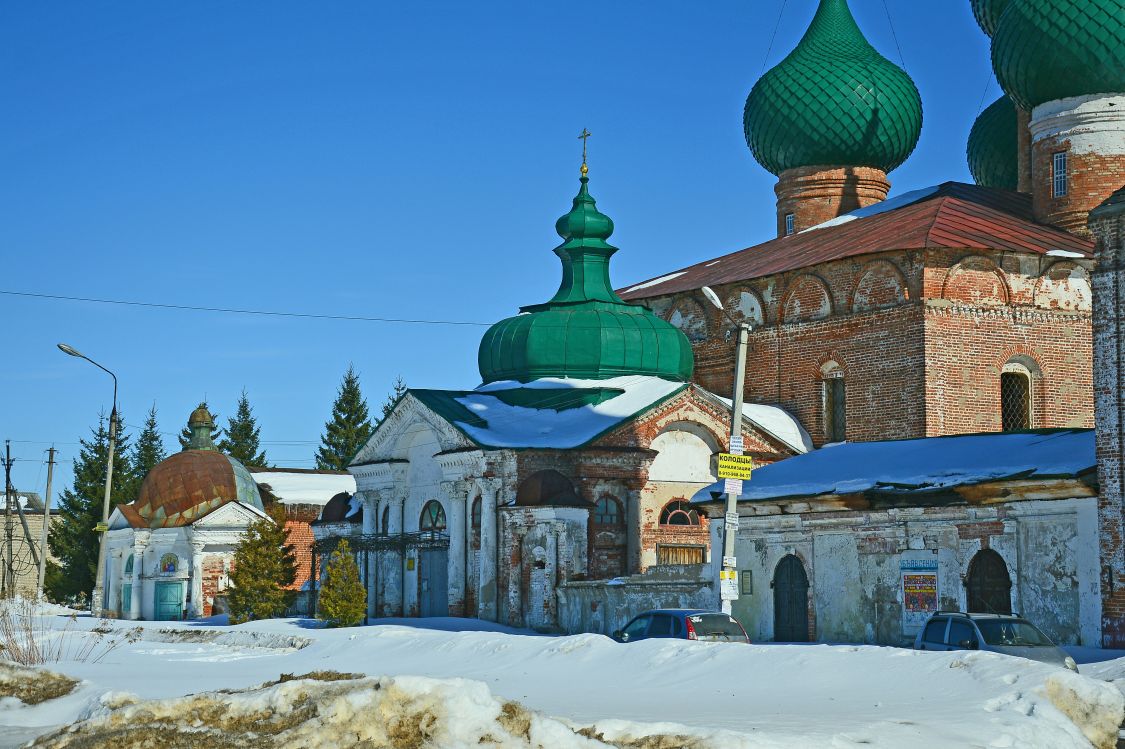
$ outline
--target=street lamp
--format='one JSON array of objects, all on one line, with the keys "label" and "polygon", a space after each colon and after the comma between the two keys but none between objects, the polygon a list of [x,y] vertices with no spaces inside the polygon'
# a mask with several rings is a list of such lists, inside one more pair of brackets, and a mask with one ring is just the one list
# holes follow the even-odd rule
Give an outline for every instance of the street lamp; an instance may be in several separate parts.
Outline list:
[{"label": "street lamp", "polygon": [[[725,318],[737,329],[736,362],[731,413],[731,441],[740,441],[744,393],[744,385],[746,366],[746,349],[751,328],[750,323],[736,320],[728,313],[718,295],[709,286],[703,286],[701,290],[705,298],[722,313]],[[725,511],[722,562],[723,577],[733,581],[736,574],[735,543],[738,512],[737,507],[738,493],[728,491]],[[724,613],[731,614],[733,598],[737,596],[737,590],[728,592],[720,585],[721,608]]]},{"label": "street lamp", "polygon": [[117,379],[115,374],[67,344],[59,343],[58,348],[66,354],[86,360],[111,376],[114,384],[113,401],[109,426],[108,460],[101,521],[95,528],[99,535],[99,549],[95,583],[91,598],[91,614],[97,616],[101,614],[105,591],[105,577],[104,572],[106,552],[106,534],[108,527],[117,420]]}]

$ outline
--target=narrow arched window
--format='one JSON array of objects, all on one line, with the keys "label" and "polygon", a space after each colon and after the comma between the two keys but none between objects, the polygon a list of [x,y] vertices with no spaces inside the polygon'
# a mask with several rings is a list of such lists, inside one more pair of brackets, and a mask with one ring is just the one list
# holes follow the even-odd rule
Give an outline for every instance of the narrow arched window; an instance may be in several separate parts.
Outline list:
[{"label": "narrow arched window", "polygon": [[663,509],[660,516],[660,525],[683,526],[696,526],[700,524],[699,516],[697,510],[687,503],[681,500],[675,500],[667,504]]},{"label": "narrow arched window", "polygon": [[1003,432],[1030,429],[1032,425],[1031,420],[1032,408],[1030,372],[1022,366],[1010,364],[1003,369],[1000,378],[1000,399],[1002,426]]},{"label": "narrow arched window", "polygon": [[825,436],[828,442],[841,442],[846,440],[847,436],[846,422],[847,420],[846,383],[843,370],[835,362],[831,362],[822,368],[823,382],[823,414],[825,429]]},{"label": "narrow arched window", "polygon": [[383,508],[381,523],[381,531],[383,535],[389,535],[389,515],[390,507],[389,505]]},{"label": "narrow arched window", "polygon": [[419,526],[420,531],[424,533],[438,533],[446,531],[446,517],[445,512],[439,501],[431,500],[424,505],[420,519]]},{"label": "narrow arched window", "polygon": [[593,524],[599,526],[611,526],[615,527],[623,525],[624,521],[620,503],[614,497],[607,495],[603,495],[598,501],[593,514]]},{"label": "narrow arched window", "polygon": [[478,530],[481,526],[482,498],[478,496],[473,502],[471,508],[471,527]]}]

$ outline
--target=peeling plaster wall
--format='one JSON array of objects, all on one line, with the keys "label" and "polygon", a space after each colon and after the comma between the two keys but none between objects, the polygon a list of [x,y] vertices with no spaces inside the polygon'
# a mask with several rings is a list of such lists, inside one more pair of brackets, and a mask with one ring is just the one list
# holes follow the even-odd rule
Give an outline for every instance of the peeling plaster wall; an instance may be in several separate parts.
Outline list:
[{"label": "peeling plaster wall", "polygon": [[712,609],[715,603],[709,567],[705,565],[670,565],[651,568],[647,573],[605,581],[566,582],[557,590],[559,628],[566,634],[590,632],[608,635],[621,628],[633,617],[646,610],[657,608],[693,608]]},{"label": "peeling plaster wall", "polygon": [[573,507],[515,506],[502,509],[500,533],[500,579],[509,583],[502,587],[501,619],[514,626],[521,626],[543,631],[557,631],[558,614],[555,591],[558,585],[574,577],[585,575],[587,566],[587,509]]},{"label": "peeling plaster wall", "polygon": [[[1060,644],[1098,645],[1101,613],[1098,585],[1097,503],[1095,497],[1045,501],[1023,501],[983,507],[941,507],[787,514],[743,515],[735,547],[741,575],[751,574],[753,592],[734,601],[733,610],[754,641],[773,640],[774,598],[771,584],[776,566],[785,555],[794,554],[802,561],[809,581],[811,639],[817,641],[909,645],[919,629],[903,622],[902,560],[937,560],[938,607],[965,611],[967,603],[964,581],[973,556],[982,549],[996,550],[1006,562],[1012,583],[1012,610],[1026,616]],[[759,503],[753,511],[769,513],[768,503]]]}]

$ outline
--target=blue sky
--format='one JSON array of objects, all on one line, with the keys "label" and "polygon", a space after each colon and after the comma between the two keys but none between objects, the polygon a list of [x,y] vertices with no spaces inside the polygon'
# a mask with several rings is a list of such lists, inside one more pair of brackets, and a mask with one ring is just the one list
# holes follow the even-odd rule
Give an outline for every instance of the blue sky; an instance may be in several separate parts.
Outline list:
[{"label": "blue sky", "polygon": [[[798,40],[815,10],[816,0],[573,3],[549,2],[86,2],[0,4],[0,255],[4,262],[0,289],[178,304],[349,315],[493,322],[552,295],[559,279],[553,224],[576,192],[582,127],[590,128],[591,191],[616,224],[613,278],[619,286],[768,239],[773,234],[773,178],[752,160],[741,133],[742,104],[763,66],[780,9],[785,6],[767,64],[776,64]],[[0,295],[6,346],[0,438],[12,438],[18,488],[43,490],[43,452],[52,441],[61,449],[63,483],[80,439],[110,403],[110,379],[96,368],[57,352],[55,342],[66,341],[118,373],[126,422],[136,426],[154,402],[170,447],[192,407],[205,397],[224,422],[244,386],[257,415],[268,456],[274,464],[309,467],[343,371],[353,361],[374,410],[398,374],[415,387],[471,388],[477,384],[476,349],[484,327],[280,319],[40,300]],[[987,84],[987,104],[1000,94],[989,69],[987,40],[974,23],[967,1],[886,0],[906,67],[922,93],[925,121],[918,149],[891,177],[893,194],[948,179],[969,181],[963,147]],[[883,0],[851,0],[860,28],[885,56],[900,62]]]}]

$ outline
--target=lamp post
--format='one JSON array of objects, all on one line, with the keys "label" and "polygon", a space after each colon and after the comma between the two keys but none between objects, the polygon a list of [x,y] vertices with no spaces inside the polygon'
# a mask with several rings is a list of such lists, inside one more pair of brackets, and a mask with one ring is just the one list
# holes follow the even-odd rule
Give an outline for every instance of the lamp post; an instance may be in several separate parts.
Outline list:
[{"label": "lamp post", "polygon": [[66,354],[86,360],[111,376],[114,384],[113,399],[109,425],[108,460],[101,521],[95,529],[99,534],[99,549],[94,590],[91,597],[91,615],[96,616],[103,614],[105,575],[106,541],[110,504],[117,420],[117,379],[115,374],[67,344],[59,343],[58,348]]},{"label": "lamp post", "polygon": [[[736,362],[731,413],[731,442],[740,442],[746,366],[746,350],[751,327],[749,323],[736,320],[728,313],[719,297],[711,288],[704,286],[701,290],[705,298],[722,313],[737,331]],[[738,492],[727,492],[727,496],[724,519],[724,529],[722,559],[722,578],[736,581],[735,539],[738,525],[738,512],[737,508]],[[737,596],[737,590],[727,592],[720,584],[721,611],[730,615],[732,611],[732,602]]]}]

